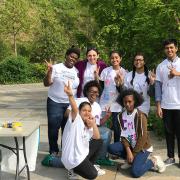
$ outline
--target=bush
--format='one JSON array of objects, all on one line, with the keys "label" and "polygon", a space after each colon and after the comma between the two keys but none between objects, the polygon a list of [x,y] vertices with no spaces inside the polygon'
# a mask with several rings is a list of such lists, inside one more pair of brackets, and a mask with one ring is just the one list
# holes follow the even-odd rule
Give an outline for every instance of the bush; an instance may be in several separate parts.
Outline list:
[{"label": "bush", "polygon": [[32,66],[29,62],[28,59],[21,56],[16,57],[12,56],[10,56],[3,60],[0,64],[0,83],[3,84],[20,83],[26,83],[33,82],[34,80],[32,72]]},{"label": "bush", "polygon": [[36,63],[32,64],[33,69],[32,70],[32,71],[34,78],[35,76],[36,82],[42,82],[42,80],[45,76],[45,75],[47,68],[45,64],[43,63],[44,64],[37,63]]},{"label": "bush", "polygon": [[164,131],[163,120],[157,117],[154,112],[150,112],[149,116],[148,117],[148,130],[156,132],[154,133],[161,138],[164,137]]}]

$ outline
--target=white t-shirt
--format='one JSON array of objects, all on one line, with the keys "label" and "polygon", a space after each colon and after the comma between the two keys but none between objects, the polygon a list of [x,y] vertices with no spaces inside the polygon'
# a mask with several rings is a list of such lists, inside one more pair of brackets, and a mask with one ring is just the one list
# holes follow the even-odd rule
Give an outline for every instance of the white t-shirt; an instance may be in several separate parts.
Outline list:
[{"label": "white t-shirt", "polygon": [[116,88],[116,84],[114,80],[115,76],[116,78],[117,73],[122,73],[124,77],[126,73],[125,68],[124,70],[121,66],[120,69],[118,71],[114,70],[112,66],[105,68],[101,73],[100,77],[101,81],[104,81],[104,88],[102,94],[100,98],[100,105],[102,109],[102,111],[106,111],[107,110],[105,109],[110,107],[111,112],[120,112],[122,111],[122,107],[116,102],[116,100],[119,94]]},{"label": "white t-shirt", "polygon": [[156,80],[161,82],[162,84],[162,96],[161,107],[165,109],[180,109],[180,76],[174,76],[173,78],[169,78],[168,75],[169,75],[169,71],[168,67],[174,67],[179,73],[180,71],[180,58],[178,57],[176,57],[173,62],[170,61],[166,59],[158,65],[156,72]]},{"label": "white t-shirt", "polygon": [[67,122],[63,133],[62,142],[62,155],[61,159],[63,164],[64,164],[65,168],[69,170],[74,168],[80,164],[86,157],[89,153],[89,141],[93,135],[93,130],[92,128],[88,129],[85,125],[80,115],[78,113],[74,121],[72,121],[72,119],[71,112]]},{"label": "white t-shirt", "polygon": [[[84,88],[85,84],[90,81],[93,80],[94,80],[94,71],[96,70],[97,66],[96,64],[93,65],[88,62],[87,63],[87,64],[84,74],[82,88]],[[82,90],[81,97],[84,97],[83,92]]]},{"label": "white t-shirt", "polygon": [[75,67],[71,68],[67,68],[63,63],[58,63],[60,64],[53,65],[53,69],[51,79],[52,77],[53,84],[49,87],[48,96],[49,98],[58,103],[69,103],[68,97],[64,91],[64,84],[68,82],[68,80],[70,81],[72,88],[74,96],[76,97],[77,89],[77,88],[79,84],[78,71]]},{"label": "white t-shirt", "polygon": [[127,111],[124,111],[122,114],[123,128],[121,132],[121,136],[127,138],[129,142],[133,149],[135,147],[137,140],[135,128],[135,124],[134,122],[135,116],[137,112],[137,109],[133,109],[135,110],[131,113],[133,114],[127,114]]},{"label": "white t-shirt", "polygon": [[[91,103],[92,112],[91,112],[93,117],[95,118],[97,126],[98,125],[100,125],[101,111],[102,113],[100,105],[96,102],[95,101],[92,105]],[[79,107],[79,106],[81,103],[87,101],[85,102],[89,102],[88,98],[84,97],[82,98],[76,98],[75,100],[78,107]],[[69,106],[68,109],[71,110],[71,106]]]},{"label": "white t-shirt", "polygon": [[146,81],[146,77],[144,73],[139,74],[135,72],[135,76],[133,80],[133,85],[131,85],[132,75],[132,71],[128,73],[127,73],[126,77],[125,75],[124,86],[128,88],[132,88],[138,92],[139,93],[143,95],[144,101],[142,105],[137,108],[143,112],[148,115],[150,108],[150,98],[147,92],[148,92],[149,86],[147,82]]}]

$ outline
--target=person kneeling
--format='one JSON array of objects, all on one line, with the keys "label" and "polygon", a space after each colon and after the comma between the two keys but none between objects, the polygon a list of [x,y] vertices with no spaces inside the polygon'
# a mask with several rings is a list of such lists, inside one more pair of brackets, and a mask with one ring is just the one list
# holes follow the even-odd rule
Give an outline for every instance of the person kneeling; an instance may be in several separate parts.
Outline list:
[{"label": "person kneeling", "polygon": [[159,156],[153,156],[152,158],[148,158],[151,153],[152,153],[153,149],[152,145],[150,144],[150,140],[149,135],[147,129],[147,116],[136,108],[141,105],[143,101],[142,96],[132,89],[129,89],[122,92],[122,94],[118,97],[117,101],[125,110],[121,113],[120,113],[118,117],[120,122],[121,130],[121,142],[117,142],[109,145],[108,150],[109,153],[126,159],[126,163],[121,166],[122,169],[126,169],[131,167],[131,172],[132,176],[136,178],[142,176],[146,172],[151,169],[156,169],[159,173],[165,171],[166,167],[164,163]]},{"label": "person kneeling", "polygon": [[89,102],[84,102],[79,105],[79,110],[74,99],[71,87],[70,86],[70,82],[68,82],[68,85],[65,85],[64,90],[67,95],[68,95],[69,99],[72,109],[68,119],[65,127],[62,139],[62,156],[61,160],[65,167],[65,168],[69,170],[69,179],[72,179],[75,173],[87,179],[95,179],[99,175],[105,174],[105,171],[101,170],[94,164],[98,157],[100,149],[101,151],[102,141],[100,137],[99,131],[94,118],[91,114],[91,106]]}]

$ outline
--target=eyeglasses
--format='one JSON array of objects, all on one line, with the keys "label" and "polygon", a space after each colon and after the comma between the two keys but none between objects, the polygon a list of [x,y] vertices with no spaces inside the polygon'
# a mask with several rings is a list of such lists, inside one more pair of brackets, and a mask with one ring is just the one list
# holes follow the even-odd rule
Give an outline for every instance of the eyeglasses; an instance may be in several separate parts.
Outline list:
[{"label": "eyeglasses", "polygon": [[92,90],[88,92],[91,94],[95,94],[99,95],[99,92],[98,91],[94,91]]}]

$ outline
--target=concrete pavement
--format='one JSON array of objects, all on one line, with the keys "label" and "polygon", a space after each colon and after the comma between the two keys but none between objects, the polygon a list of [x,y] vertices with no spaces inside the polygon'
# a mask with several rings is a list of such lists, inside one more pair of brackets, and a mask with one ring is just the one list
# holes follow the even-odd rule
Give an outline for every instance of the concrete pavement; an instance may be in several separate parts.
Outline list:
[{"label": "concrete pavement", "polygon": [[[67,173],[65,169],[44,167],[41,165],[41,161],[46,154],[48,154],[47,126],[46,107],[46,101],[48,88],[46,88],[40,83],[38,84],[11,85],[6,85],[0,86],[0,95],[1,99],[0,104],[0,120],[4,121],[13,120],[24,120],[39,121],[41,125],[40,128],[40,144],[38,154],[36,170],[35,172],[31,172],[31,180],[63,180],[67,179]],[[139,179],[154,180],[180,180],[180,169],[175,165],[174,165],[167,168],[165,172],[161,174],[154,172],[149,172]],[[133,179],[128,172],[128,170],[119,170],[115,167],[103,167],[106,171],[106,175],[96,178],[99,180],[121,180],[119,179],[128,180]],[[152,134],[151,136],[152,140],[152,143],[154,147],[154,154],[161,155],[164,160],[166,157],[166,149],[164,140],[160,140]],[[3,172],[2,180],[9,180],[14,179],[14,172],[8,173]],[[23,176],[21,179],[25,179]],[[176,156],[177,161],[178,163],[178,159]]]}]

